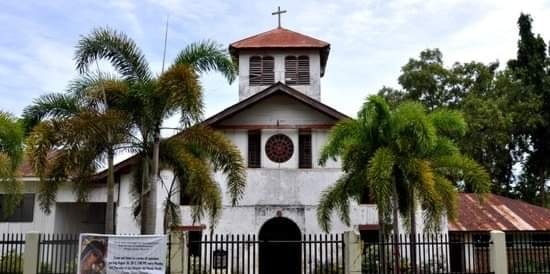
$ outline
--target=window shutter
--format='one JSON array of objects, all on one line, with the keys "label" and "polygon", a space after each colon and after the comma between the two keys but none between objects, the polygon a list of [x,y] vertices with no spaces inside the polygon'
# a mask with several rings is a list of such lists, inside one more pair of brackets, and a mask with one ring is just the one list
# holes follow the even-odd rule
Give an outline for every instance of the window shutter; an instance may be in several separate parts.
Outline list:
[{"label": "window shutter", "polygon": [[248,167],[251,168],[260,168],[261,166],[261,132],[258,130],[254,131],[249,131],[248,134]]},{"label": "window shutter", "polygon": [[312,168],[312,152],[311,131],[309,130],[304,130],[300,132],[299,137],[299,168]]},{"label": "window shutter", "polygon": [[249,85],[254,86],[269,85],[274,83],[274,58],[270,56],[261,57],[259,56],[251,56],[249,63]]},{"label": "window shutter", "polygon": [[300,56],[298,57],[297,66],[297,84],[300,85],[309,85],[310,83],[310,74],[309,61],[309,57],[307,56]]},{"label": "window shutter", "polygon": [[289,85],[295,85],[297,82],[297,60],[295,56],[289,56],[285,57],[285,83]]},{"label": "window shutter", "polygon": [[262,77],[262,62],[261,57],[257,56],[254,56],[250,58],[249,67],[249,84],[252,86],[257,85],[261,85]]},{"label": "window shutter", "polygon": [[293,56],[286,56],[285,59],[285,83],[289,85],[309,85],[310,83],[309,56],[298,56],[300,57]]},{"label": "window shutter", "polygon": [[267,56],[262,58],[262,85],[270,85],[274,83],[274,58],[270,56]]}]

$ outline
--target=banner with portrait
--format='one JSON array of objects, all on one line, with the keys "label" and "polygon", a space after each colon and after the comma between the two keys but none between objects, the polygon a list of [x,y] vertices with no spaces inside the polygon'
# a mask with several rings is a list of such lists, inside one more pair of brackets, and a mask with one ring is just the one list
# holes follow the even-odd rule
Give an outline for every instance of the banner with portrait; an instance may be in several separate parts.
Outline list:
[{"label": "banner with portrait", "polygon": [[80,234],[79,245],[78,270],[77,274],[116,274],[120,273],[129,274],[165,274],[166,264],[167,244],[165,235],[137,235],[133,236],[119,235],[87,234]]}]

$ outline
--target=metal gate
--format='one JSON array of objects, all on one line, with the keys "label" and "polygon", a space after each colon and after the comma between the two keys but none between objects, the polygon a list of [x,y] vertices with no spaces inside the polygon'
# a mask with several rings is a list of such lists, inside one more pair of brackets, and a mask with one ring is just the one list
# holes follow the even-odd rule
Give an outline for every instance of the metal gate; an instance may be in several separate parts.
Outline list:
[{"label": "metal gate", "polygon": [[[301,240],[291,240],[287,241],[277,240],[259,240],[255,234],[241,234],[237,235],[227,234],[218,234],[211,236],[206,235],[201,239],[188,241],[188,253],[187,264],[188,274],[219,273],[258,274],[281,273],[295,274],[324,273],[344,273],[344,247],[343,234],[303,234]],[[265,260],[278,263],[274,264],[270,263],[268,270],[265,266]],[[266,253],[265,250],[272,250],[276,252]],[[261,256],[270,256],[262,259]]]}]

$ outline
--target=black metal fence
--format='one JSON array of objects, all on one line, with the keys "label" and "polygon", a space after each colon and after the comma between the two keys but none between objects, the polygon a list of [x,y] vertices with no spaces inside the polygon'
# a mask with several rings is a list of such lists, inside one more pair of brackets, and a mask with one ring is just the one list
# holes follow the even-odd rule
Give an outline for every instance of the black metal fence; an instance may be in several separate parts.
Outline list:
[{"label": "black metal fence", "polygon": [[506,241],[508,261],[508,269],[510,274],[550,274],[550,232],[508,232],[506,235]]},{"label": "black metal fence", "polygon": [[188,274],[207,273],[235,273],[244,274],[267,273],[344,273],[344,243],[342,234],[314,234],[302,235],[302,239],[292,240],[266,240],[258,239],[256,235],[242,235],[214,235],[209,238],[207,234],[201,239],[189,241],[187,263]]},{"label": "black metal fence", "polygon": [[489,256],[489,247],[491,243],[487,237],[479,237],[474,234],[461,233],[452,235],[444,234],[419,234],[414,237],[408,234],[394,235],[371,242],[364,242],[362,270],[363,274],[393,273],[397,274],[414,273],[474,273],[479,274],[490,273]]},{"label": "black metal fence", "polygon": [[13,274],[19,274],[23,273],[23,256],[25,241],[25,235],[21,233],[12,233],[10,234],[2,234],[0,245],[0,273]]},{"label": "black metal fence", "polygon": [[69,274],[76,273],[79,236],[78,234],[41,234],[39,236],[37,274]]}]

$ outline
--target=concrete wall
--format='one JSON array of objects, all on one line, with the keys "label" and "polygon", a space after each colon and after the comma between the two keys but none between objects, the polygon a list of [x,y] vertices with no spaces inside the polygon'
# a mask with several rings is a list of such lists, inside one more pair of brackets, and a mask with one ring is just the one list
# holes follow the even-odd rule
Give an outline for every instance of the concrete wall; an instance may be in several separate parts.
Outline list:
[{"label": "concrete wall", "polygon": [[[77,198],[70,185],[67,183],[61,185],[56,196],[56,202],[51,208],[50,214],[46,214],[40,207],[38,196],[38,178],[26,178],[24,181],[24,193],[34,193],[35,197],[33,215],[33,222],[0,222],[0,233],[9,233],[34,231],[38,231],[46,233],[59,232],[69,232],[88,231],[95,232],[102,231],[101,225],[96,224],[81,222],[86,213],[85,206],[76,202]],[[103,186],[93,187],[89,194],[88,201],[94,203],[106,203],[106,188]],[[115,202],[118,193],[116,192],[115,197]]]},{"label": "concrete wall", "polygon": [[307,95],[320,101],[320,54],[318,50],[291,50],[285,51],[278,49],[280,50],[256,50],[242,51],[239,56],[239,100],[243,100],[256,93],[266,88],[268,86],[249,86],[249,59],[253,56],[270,56],[274,57],[275,83],[280,82],[285,83],[285,67],[284,60],[286,56],[293,55],[305,55],[309,56],[310,62],[310,85],[292,85],[293,88],[302,92]]}]

